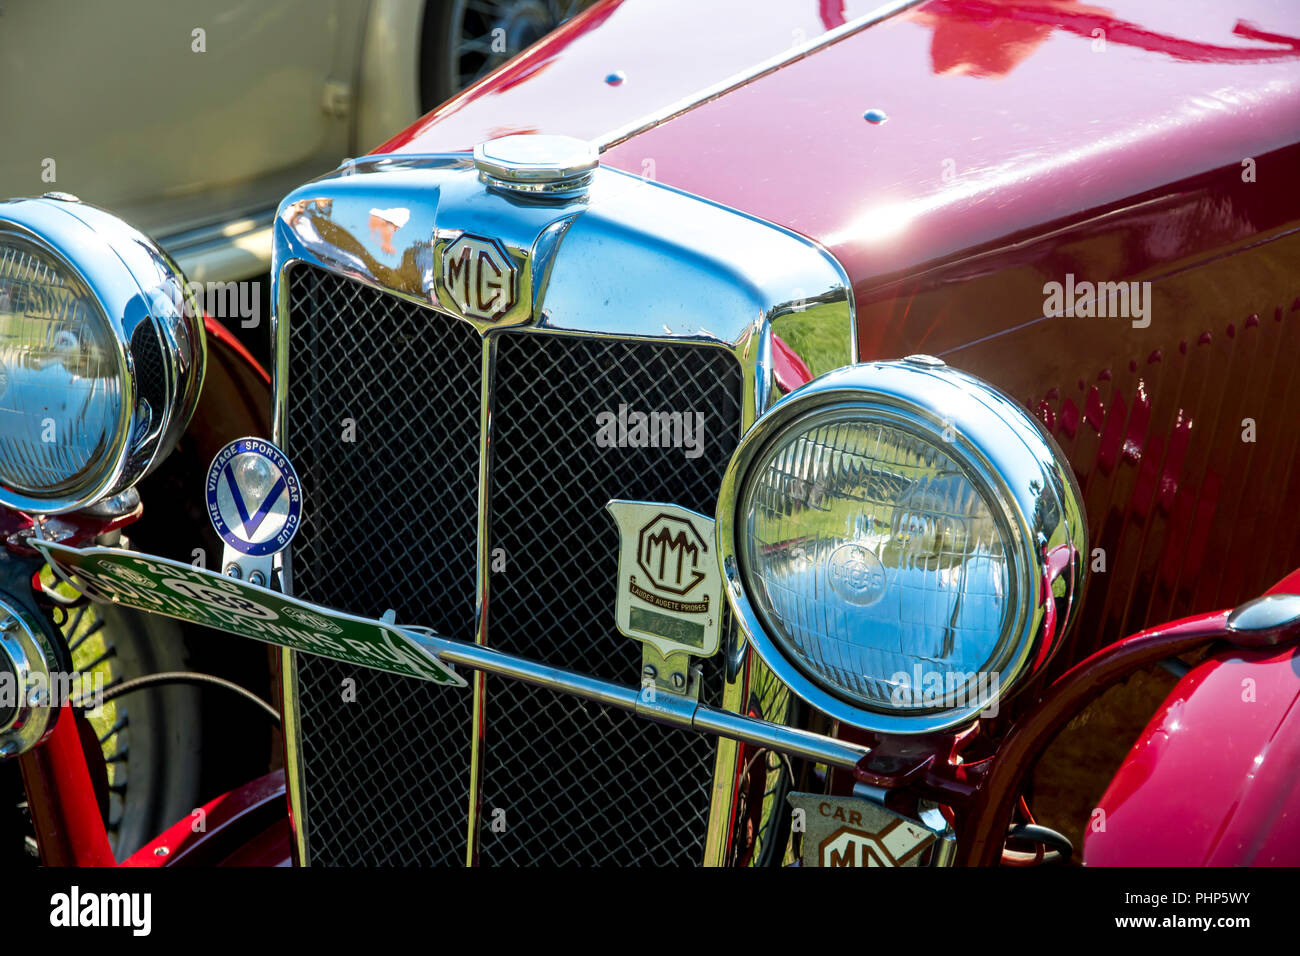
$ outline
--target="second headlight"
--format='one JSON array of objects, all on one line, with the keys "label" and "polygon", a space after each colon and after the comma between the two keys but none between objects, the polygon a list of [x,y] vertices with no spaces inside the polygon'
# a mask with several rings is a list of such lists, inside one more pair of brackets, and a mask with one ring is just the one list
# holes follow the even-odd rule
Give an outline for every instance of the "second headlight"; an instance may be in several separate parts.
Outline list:
[{"label": "second headlight", "polygon": [[[716,527],[731,604],[760,655],[795,692],[834,718],[876,731],[922,732],[962,723],[998,701],[1061,630],[1082,580],[1083,517],[1073,477],[1051,441],[1024,411],[991,387],[930,358],[842,368],[794,392],[763,417],[738,448],[724,481]],[[1050,554],[1063,547],[1072,555],[1054,595],[1046,580]]]}]

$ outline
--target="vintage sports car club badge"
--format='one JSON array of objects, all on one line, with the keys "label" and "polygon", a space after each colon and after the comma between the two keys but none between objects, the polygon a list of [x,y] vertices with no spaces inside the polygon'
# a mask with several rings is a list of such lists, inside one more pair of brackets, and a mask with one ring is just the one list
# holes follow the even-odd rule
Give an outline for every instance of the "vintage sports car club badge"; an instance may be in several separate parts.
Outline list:
[{"label": "vintage sports car club badge", "polygon": [[287,546],[299,527],[302,513],[302,492],[297,475],[286,455],[269,441],[249,437],[235,440],[220,450],[211,464],[205,485],[207,510],[214,528],[225,543],[241,553],[259,557],[276,553]]},{"label": "vintage sports car club badge", "polygon": [[721,574],[714,551],[714,520],[676,505],[615,500],[606,504],[618,527],[621,541],[617,584],[616,619],[620,632],[656,647],[665,657],[675,654],[709,657],[718,651],[720,635]]}]

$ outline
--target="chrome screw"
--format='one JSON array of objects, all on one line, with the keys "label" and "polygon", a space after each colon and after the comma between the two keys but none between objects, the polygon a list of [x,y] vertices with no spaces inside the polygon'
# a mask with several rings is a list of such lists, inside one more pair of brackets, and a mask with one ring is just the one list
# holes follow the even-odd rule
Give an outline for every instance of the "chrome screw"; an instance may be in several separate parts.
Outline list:
[{"label": "chrome screw", "polygon": [[265,577],[261,571],[254,570],[249,574],[248,583],[258,586],[264,586],[265,582]]},{"label": "chrome screw", "polygon": [[646,665],[643,669],[643,676],[648,679],[653,680],[657,677],[657,669],[652,665]]},{"label": "chrome screw", "polygon": [[242,578],[240,567],[236,562],[230,562],[224,569],[224,574],[237,580]]},{"label": "chrome screw", "polygon": [[671,677],[671,681],[674,688],[680,690],[684,688],[685,684],[685,678],[680,672],[674,672]]}]

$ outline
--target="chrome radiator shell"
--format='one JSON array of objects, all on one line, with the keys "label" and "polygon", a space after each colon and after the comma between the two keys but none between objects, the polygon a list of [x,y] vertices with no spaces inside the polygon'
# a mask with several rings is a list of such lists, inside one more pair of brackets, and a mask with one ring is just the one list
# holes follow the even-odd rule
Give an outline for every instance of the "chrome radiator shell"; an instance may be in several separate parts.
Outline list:
[{"label": "chrome radiator shell", "polygon": [[[342,574],[331,587],[306,563],[325,536],[347,544],[330,550],[356,554],[365,568],[370,544],[379,540],[447,559],[437,599],[402,608],[402,578],[414,562],[370,559],[367,578],[388,583],[401,623],[425,624],[493,646],[494,588],[508,611],[508,585],[492,576],[494,456],[497,361],[532,363],[517,380],[544,384],[559,355],[605,350],[670,357],[670,368],[699,365],[705,399],[730,444],[708,448],[703,459],[720,475],[735,441],[779,392],[771,362],[774,333],[801,354],[814,374],[854,360],[852,309],[848,279],[830,256],[809,241],[747,216],[624,174],[598,169],[586,199],[557,203],[525,202],[484,191],[465,156],[367,158],[298,190],[282,204],[275,224],[275,437],[296,457],[295,430],[318,398],[295,389],[293,349],[311,348],[295,338],[293,302],[295,278],[325,271],[346,284],[356,302],[332,315],[332,322],[363,323],[374,308],[398,308],[404,337],[356,354],[351,363],[357,398],[383,390],[382,355],[408,348],[431,350],[427,390],[397,397],[407,414],[447,409],[448,431],[478,436],[473,460],[454,469],[413,447],[397,469],[403,499],[417,503],[415,521],[396,510],[384,529],[349,520],[346,494],[320,500],[306,481],[307,507],[323,517],[315,543],[297,543],[309,598],[327,603],[354,600]],[[299,862],[497,862],[567,861],[722,862],[728,853],[726,827],[737,776],[737,744],[708,742],[711,770],[693,784],[704,809],[699,831],[671,854],[660,852],[662,838],[638,854],[594,841],[577,849],[501,850],[484,841],[496,793],[507,791],[512,804],[553,804],[565,789],[524,778],[528,761],[510,763],[534,741],[533,766],[547,764],[546,734],[560,725],[542,711],[531,730],[518,720],[493,740],[493,680],[476,674],[470,698],[445,705],[466,710],[467,772],[450,786],[436,785],[433,766],[446,767],[445,742],[424,734],[388,756],[409,761],[422,785],[393,791],[381,780],[337,771],[338,785],[363,792],[370,821],[403,806],[445,824],[448,852],[428,853],[431,838],[394,824],[390,842],[410,841],[422,850],[403,855],[377,852],[358,821],[333,820],[313,813],[309,770],[313,740],[323,747],[354,722],[380,754],[397,726],[430,708],[429,689],[360,687],[356,702],[326,714],[302,696],[302,681],[331,680],[286,652],[283,671],[288,763],[296,852]],[[469,322],[436,307],[434,248],[460,234],[492,237],[518,265],[521,311],[496,323]],[[564,649],[560,624],[553,620],[536,627],[512,626],[514,651],[565,665],[592,648]],[[743,648],[727,642],[731,660],[712,661],[717,704],[743,710],[747,673]],[[429,509],[451,494],[464,506],[474,494],[473,554],[462,523],[429,526]],[[388,239],[372,227],[371,212],[395,209],[404,211],[406,222]],[[632,746],[628,772],[653,777],[655,754]],[[566,414],[592,418],[598,410],[545,407],[533,421],[556,423]],[[716,397],[729,374],[735,418],[726,422]],[[617,679],[615,652],[592,659],[586,667]],[[612,608],[591,607],[610,616],[606,647],[637,647],[612,629]],[[496,502],[527,504],[525,480]],[[281,568],[286,589],[295,589],[295,554]],[[518,607],[548,611],[537,588]],[[364,694],[387,695],[385,707],[368,713]],[[340,433],[351,414],[329,407]],[[514,713],[527,714],[536,703],[520,695]],[[317,468],[322,475],[340,474],[345,461]],[[541,826],[527,844],[546,840],[549,827]],[[511,687],[498,698],[539,692]],[[655,829],[674,829],[667,810]],[[591,515],[588,538],[604,515]]]}]

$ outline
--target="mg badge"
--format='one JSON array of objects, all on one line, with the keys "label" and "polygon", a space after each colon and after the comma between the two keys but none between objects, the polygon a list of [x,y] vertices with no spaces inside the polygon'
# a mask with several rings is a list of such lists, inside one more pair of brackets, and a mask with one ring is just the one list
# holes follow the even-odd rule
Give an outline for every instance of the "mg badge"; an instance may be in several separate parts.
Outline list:
[{"label": "mg badge", "polygon": [[444,248],[441,259],[440,280],[446,293],[465,317],[487,321],[499,320],[516,302],[516,269],[510,258],[494,240],[464,234]]},{"label": "mg badge", "polygon": [[247,555],[259,557],[276,553],[287,546],[300,525],[302,506],[301,488],[296,473],[286,455],[270,442],[255,438],[241,438],[230,443],[218,452],[210,467],[206,483],[206,502],[210,520],[221,539],[233,549]]},{"label": "mg badge", "polygon": [[865,799],[795,792],[788,795],[788,802],[794,808],[799,831],[803,832],[801,862],[804,867],[917,867],[928,857],[926,853],[937,841],[939,834],[920,823]]}]

